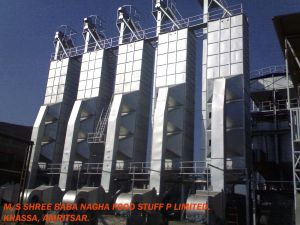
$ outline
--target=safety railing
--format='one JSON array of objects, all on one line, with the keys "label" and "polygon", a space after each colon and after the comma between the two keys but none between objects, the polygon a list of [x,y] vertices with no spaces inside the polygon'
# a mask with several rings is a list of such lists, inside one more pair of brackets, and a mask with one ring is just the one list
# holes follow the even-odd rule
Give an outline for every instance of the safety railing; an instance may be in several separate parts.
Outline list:
[{"label": "safety railing", "polygon": [[180,162],[180,174],[193,175],[206,175],[210,174],[209,163],[208,161],[184,161]]},{"label": "safety railing", "polygon": [[83,169],[82,171],[86,174],[102,174],[103,168],[103,163],[86,163],[83,165]]},{"label": "safety railing", "polygon": [[[251,110],[253,112],[265,112],[274,111],[276,108],[276,111],[284,110],[288,110],[288,100],[286,99],[282,100],[277,100],[274,105],[273,101],[263,101],[256,104],[253,104]],[[295,108],[300,106],[299,105],[298,99],[292,99],[291,98],[290,103],[291,108]]]},{"label": "safety railing", "polygon": [[129,174],[149,174],[149,172],[151,169],[151,163],[149,162],[130,162],[129,165]]},{"label": "safety railing", "polygon": [[[115,167],[115,171],[124,173],[132,175],[145,175],[150,174],[151,171],[155,171],[151,166],[151,162],[142,162],[120,161],[114,162],[108,161],[101,163],[83,163],[76,161],[73,165],[73,170],[77,171],[81,174],[93,175],[100,174],[106,172],[104,168],[106,163],[112,163],[112,166]],[[193,161],[165,160],[162,164],[162,171],[172,174],[177,175],[186,176],[196,178],[200,178],[206,180],[210,180],[210,172],[212,167],[217,168],[212,165],[210,160],[204,161]],[[47,174],[53,174],[51,175],[63,173],[62,168],[69,165],[66,161],[66,163],[39,163],[40,169],[47,173]],[[226,163],[232,160],[225,160],[227,169],[230,169]],[[157,160],[158,163],[161,163],[161,160]],[[237,163],[236,160],[235,158],[235,163]]]},{"label": "safety railing", "polygon": [[[209,161],[189,161],[169,160],[165,160],[162,164],[162,170],[167,171],[172,171],[183,175],[192,174],[207,174],[209,170]],[[133,173],[138,174],[149,174],[151,170],[151,162],[140,162],[122,161],[118,161],[113,163],[115,167],[115,170],[120,171],[125,171],[131,174]],[[112,161],[108,161],[100,163],[89,163],[75,162],[73,165],[73,170],[77,171],[79,170],[85,174],[102,174],[103,169],[105,164]],[[39,168],[43,171],[49,174],[58,174],[62,173],[62,167],[68,165],[68,162],[62,163],[43,163],[39,163]],[[156,161],[161,162],[161,159]]]},{"label": "safety railing", "polygon": [[293,123],[291,123],[293,134],[293,140],[297,142],[299,142],[300,140],[300,108],[294,108],[292,109],[291,110],[291,122]]},{"label": "safety railing", "polygon": [[[111,163],[111,161],[107,161],[103,163],[84,163],[82,166],[82,170],[81,168],[82,173],[87,174],[102,174],[102,172],[106,169],[103,169],[105,164],[107,163]],[[128,170],[129,167],[127,162],[122,161],[118,161],[114,163],[113,163],[115,167],[115,170],[120,171]]]},{"label": "safety railing", "polygon": [[[178,26],[182,29],[190,27],[196,27],[204,24],[203,15],[204,14],[200,14],[195,16],[190,17],[177,21]],[[84,45],[78,46],[70,49],[66,49],[66,53],[64,52],[60,53],[57,57],[59,59],[70,57],[75,57],[83,54],[85,50],[85,46]],[[140,39],[151,39],[157,37],[157,27],[152,27],[147,29],[142,30],[135,33],[136,36],[141,37]],[[118,47],[119,43],[119,37],[111,37],[113,38],[108,38],[104,40],[99,40],[99,45],[103,47],[103,49]],[[215,20],[223,18],[225,15],[223,9],[217,9],[211,11],[209,15],[210,20]],[[230,11],[232,15],[235,15],[243,12],[241,3],[236,5],[228,6],[228,11]],[[170,23],[166,23],[161,26],[161,33],[169,32],[175,29],[174,25],[171,21]],[[131,42],[134,38],[134,34],[130,33],[123,36],[123,43]],[[51,60],[55,60],[55,55],[54,52],[51,56]]]},{"label": "safety railing", "polygon": [[250,75],[252,78],[257,77],[263,76],[271,74],[281,74],[279,73],[284,74],[285,72],[285,66],[283,65],[274,65],[272,66],[266,67],[256,70],[250,72]]},{"label": "safety railing", "polygon": [[61,164],[57,163],[53,163],[51,164],[46,164],[46,169],[45,169],[48,174],[59,174],[61,171]]},{"label": "safety railing", "polygon": [[[59,174],[63,171],[61,169],[63,165],[68,165],[65,163],[39,163],[39,167],[40,169],[48,174]],[[75,162],[73,166],[73,170],[77,170],[81,168],[82,164],[81,162]]]},{"label": "safety railing", "polygon": [[149,174],[152,169],[151,167],[151,163],[162,163],[162,170],[167,171],[179,171],[180,169],[180,161],[176,160],[165,160],[163,164],[161,160],[153,160],[150,162],[130,162],[129,165],[129,173],[142,174]]}]

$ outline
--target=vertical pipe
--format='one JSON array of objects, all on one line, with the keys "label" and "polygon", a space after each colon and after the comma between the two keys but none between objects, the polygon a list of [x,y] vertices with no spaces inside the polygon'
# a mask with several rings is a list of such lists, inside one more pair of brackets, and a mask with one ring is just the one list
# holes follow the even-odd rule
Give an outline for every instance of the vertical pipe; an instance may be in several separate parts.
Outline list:
[{"label": "vertical pipe", "polygon": [[212,164],[211,173],[211,179],[213,190],[217,192],[222,192],[222,190],[225,190],[225,181],[224,177],[226,168],[225,159],[226,161],[225,148],[225,107],[226,79],[224,78],[214,79],[213,96],[212,108],[211,137],[211,166]]},{"label": "vertical pipe", "polygon": [[289,72],[288,57],[288,50],[287,39],[285,39],[285,62],[286,72],[287,88],[287,100],[288,98],[287,105],[287,109],[290,110],[290,90],[289,85],[290,87],[289,80]]},{"label": "vertical pipe", "polygon": [[253,213],[252,212],[253,218],[253,225],[256,225],[256,174],[252,172],[251,174],[252,180],[251,178],[252,182],[252,205],[253,203],[252,207]]},{"label": "vertical pipe", "polygon": [[87,30],[85,40],[85,46],[84,53],[87,53],[88,51],[90,39],[90,35],[91,36],[89,32]]},{"label": "vertical pipe", "polygon": [[296,123],[297,133],[297,142],[300,138],[300,114],[298,110],[296,111],[297,119]]},{"label": "vertical pipe", "polygon": [[125,26],[124,22],[122,22],[120,28],[119,44],[119,45],[123,44],[125,31]]},{"label": "vertical pipe", "polygon": [[207,23],[209,19],[208,8],[209,10],[209,4],[208,0],[203,0],[203,23]]},{"label": "vertical pipe", "polygon": [[21,180],[20,185],[20,192],[18,196],[18,203],[19,201],[22,206],[24,198],[24,193],[26,185],[27,176],[30,163],[31,154],[33,146],[33,143],[31,143],[27,146],[26,153],[24,159],[22,171],[21,176],[24,176],[20,178],[23,179],[23,185]]},{"label": "vertical pipe", "polygon": [[60,48],[60,44],[58,40],[56,43],[55,50],[54,60],[58,60],[58,56]]},{"label": "vertical pipe", "polygon": [[161,31],[162,21],[162,15],[161,11],[157,11],[157,18],[156,16],[157,26],[156,35],[158,36],[159,35]]},{"label": "vertical pipe", "polygon": [[[290,112],[290,121],[291,131],[292,157],[293,174],[294,198],[294,217],[296,220],[296,200],[297,202],[296,195],[297,195],[296,190],[295,170],[295,158],[294,153],[295,149],[294,142],[294,131],[293,126],[294,128],[293,114],[291,110],[290,100],[290,96],[289,79],[289,74],[288,55],[288,47],[287,40],[285,37],[285,62],[286,70],[287,88],[287,92],[288,102],[287,107]],[[296,223],[297,225],[297,222]]]},{"label": "vertical pipe", "polygon": [[[276,99],[276,92],[273,87],[272,95],[273,94],[272,98],[273,102],[273,117],[274,115],[273,122],[273,127],[276,132],[278,128],[277,114]],[[276,133],[274,134],[275,154],[275,162],[278,163],[279,163],[279,154],[278,150],[279,152],[278,143],[278,134]]]},{"label": "vertical pipe", "polygon": [[[207,46],[208,45],[207,38],[207,28],[203,28],[204,40],[203,38],[202,45],[203,46],[202,53],[202,66],[201,95],[202,100],[201,101],[201,130],[201,139],[203,143],[203,144],[199,145],[203,148],[201,148],[205,152],[200,155],[201,159],[199,160],[206,160],[207,158],[208,153],[207,144],[208,143],[207,136],[207,120],[206,116],[207,112],[207,72],[206,73],[207,67],[207,57],[208,53]],[[203,0],[203,23],[207,23],[209,19],[208,8],[209,10],[209,0]]]}]

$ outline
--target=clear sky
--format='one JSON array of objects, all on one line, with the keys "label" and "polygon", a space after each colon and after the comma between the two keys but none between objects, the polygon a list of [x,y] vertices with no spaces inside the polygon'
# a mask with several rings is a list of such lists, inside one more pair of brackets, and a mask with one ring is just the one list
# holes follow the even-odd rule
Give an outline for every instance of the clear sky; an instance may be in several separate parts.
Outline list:
[{"label": "clear sky", "polygon": [[[151,14],[152,8],[152,0],[30,0],[0,0],[0,117],[0,121],[28,125],[32,125],[39,108],[43,101],[48,73],[50,56],[54,49],[53,44],[53,38],[57,27],[62,24],[67,24],[77,31],[77,45],[83,45],[83,39],[81,34],[83,17],[93,14],[99,15],[105,22],[105,34],[110,37],[118,35],[115,24],[117,8],[125,4],[130,4],[135,6],[142,16],[141,24],[145,28],[155,26],[155,21]],[[300,12],[300,0],[242,0],[243,6],[249,19],[250,49],[250,69],[252,70],[273,65],[280,65],[284,63],[272,22],[272,16],[296,12]],[[177,7],[184,18],[202,13],[198,0],[177,0]],[[241,2],[237,0],[227,0],[229,5]]]}]

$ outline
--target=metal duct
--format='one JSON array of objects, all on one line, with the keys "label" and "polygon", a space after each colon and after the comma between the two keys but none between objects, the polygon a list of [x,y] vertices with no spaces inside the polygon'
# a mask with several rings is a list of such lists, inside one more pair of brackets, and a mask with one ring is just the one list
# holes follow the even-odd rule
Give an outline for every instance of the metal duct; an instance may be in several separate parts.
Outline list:
[{"label": "metal duct", "polygon": [[108,123],[107,134],[104,157],[103,170],[102,172],[101,185],[107,193],[108,191],[109,193],[111,182],[111,178],[112,178],[111,174],[114,168],[113,167],[114,165],[113,160],[116,160],[116,156],[118,144],[119,136],[118,132],[120,128],[120,121],[121,109],[122,97],[124,97],[120,94],[121,95],[115,95],[113,101],[111,110]]},{"label": "metal duct", "polygon": [[153,130],[152,143],[151,167],[150,176],[150,187],[155,189],[159,195],[162,191],[161,183],[162,181],[164,169],[164,164],[165,156],[167,128],[166,126],[167,122],[167,118],[166,117],[168,109],[167,107],[168,93],[168,88],[164,87],[159,89],[157,99],[156,106],[154,114]]},{"label": "metal duct", "polygon": [[214,82],[213,95],[212,110],[211,115],[212,113],[211,138],[211,175],[213,178],[211,181],[212,187],[215,192],[221,192],[224,188],[224,143],[225,132],[224,119],[225,95],[225,90],[226,80],[223,78],[219,79],[215,79]]},{"label": "metal duct", "polygon": [[89,204],[96,203],[104,203],[106,200],[106,196],[104,191],[103,188],[99,187],[83,187],[75,191],[69,191],[64,194],[62,202],[65,203],[77,204],[82,203],[91,203]]},{"label": "metal duct", "polygon": [[63,193],[59,187],[57,186],[50,186],[42,185],[34,189],[28,189],[25,191],[24,198],[24,203],[34,203],[38,202],[45,203],[52,203],[52,204],[56,203],[61,202],[63,194]]}]

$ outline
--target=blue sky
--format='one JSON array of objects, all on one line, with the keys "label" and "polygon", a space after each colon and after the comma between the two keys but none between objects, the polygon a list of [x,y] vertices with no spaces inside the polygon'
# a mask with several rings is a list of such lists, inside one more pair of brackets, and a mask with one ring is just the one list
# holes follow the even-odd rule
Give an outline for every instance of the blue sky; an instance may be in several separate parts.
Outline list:
[{"label": "blue sky", "polygon": [[[78,32],[76,44],[83,45],[82,30],[82,22],[84,17],[93,14],[99,15],[105,22],[105,34],[110,37],[118,35],[115,24],[117,7],[126,4],[130,4],[135,6],[142,16],[141,24],[145,28],[155,26],[155,21],[151,14],[152,8],[152,0],[146,0],[27,0],[0,0],[0,117],[0,121],[28,125],[32,125],[39,108],[43,101],[48,73],[50,56],[54,49],[53,44],[53,37],[57,27],[62,24],[67,24]],[[300,0],[243,0],[242,3],[249,20],[250,58],[250,69],[252,70],[272,65],[280,65],[284,63],[272,22],[272,16],[296,12],[300,12]],[[185,18],[202,12],[197,0],[177,0],[177,8]],[[227,0],[229,5],[241,2],[236,0]]]}]

